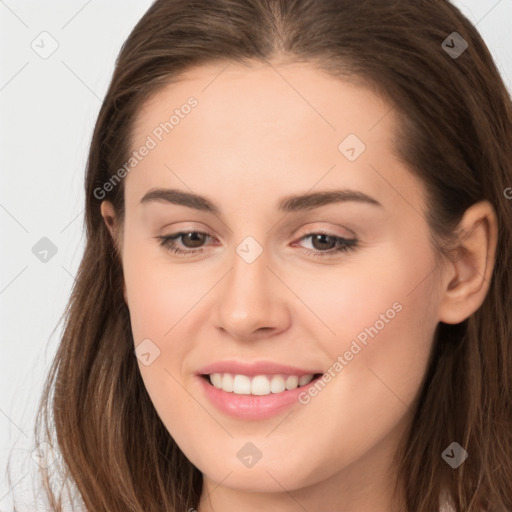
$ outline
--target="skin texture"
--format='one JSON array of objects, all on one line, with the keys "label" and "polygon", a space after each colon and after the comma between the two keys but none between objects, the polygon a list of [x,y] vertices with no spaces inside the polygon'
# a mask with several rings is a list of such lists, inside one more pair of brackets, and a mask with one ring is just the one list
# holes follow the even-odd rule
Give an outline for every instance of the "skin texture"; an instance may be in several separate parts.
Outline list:
[{"label": "skin texture", "polygon": [[[426,368],[437,322],[458,323],[471,315],[484,300],[492,270],[497,236],[495,214],[489,202],[478,203],[469,209],[460,224],[466,234],[460,243],[467,249],[456,258],[438,264],[426,221],[423,184],[395,157],[392,139],[397,120],[392,107],[366,88],[332,78],[312,66],[288,64],[242,66],[234,63],[197,67],[149,99],[134,128],[133,149],[139,148],[162,121],[194,95],[199,104],[125,177],[126,215],[121,226],[109,202],[102,202],[102,215],[120,249],[135,346],[149,337],[161,353],[148,367],[139,362],[141,375],[161,420],[190,461],[205,475],[199,512],[259,511],[264,507],[285,512],[309,510],[389,511],[395,475],[391,459],[400,439],[405,435]],[[267,360],[326,372],[364,329],[374,325],[397,302],[402,308],[307,405],[297,403],[269,420],[240,420],[223,414],[205,398],[194,372],[206,364],[222,360],[254,361]],[[297,194],[347,188],[362,192],[379,201],[380,206],[349,201],[284,215],[275,207],[282,198]],[[153,188],[174,188],[206,196],[221,209],[220,216],[160,201],[141,204],[141,198]],[[201,244],[182,238],[174,241],[179,248],[203,252],[182,256],[160,245],[157,237],[182,231],[197,231],[211,235]],[[354,250],[321,257],[312,255],[333,248],[329,241],[315,245],[312,235],[320,229],[330,235],[359,240]],[[351,133],[365,143],[367,149],[351,163],[337,147]],[[247,263],[235,250],[248,235],[254,238],[264,251],[253,263]],[[236,454],[249,441],[263,454],[254,467],[246,468]]]}]

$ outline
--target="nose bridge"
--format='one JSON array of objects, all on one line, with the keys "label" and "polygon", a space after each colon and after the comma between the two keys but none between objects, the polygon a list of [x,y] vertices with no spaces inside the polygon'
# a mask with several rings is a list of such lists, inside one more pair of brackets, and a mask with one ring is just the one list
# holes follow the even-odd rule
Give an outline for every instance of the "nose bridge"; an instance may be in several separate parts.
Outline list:
[{"label": "nose bridge", "polygon": [[232,260],[232,269],[227,277],[226,294],[226,303],[231,300],[239,307],[240,312],[250,306],[260,306],[265,302],[264,297],[269,294],[269,271],[267,267],[270,264],[267,252],[253,237],[246,237],[236,248]]},{"label": "nose bridge", "polygon": [[252,237],[246,237],[235,249],[231,262],[231,270],[225,278],[221,291],[221,297],[217,304],[218,317],[217,324],[233,335],[239,337],[247,336],[261,328],[282,328],[286,322],[285,307],[282,297],[278,289],[279,285],[278,281],[267,266],[271,266],[270,253],[258,242]]}]

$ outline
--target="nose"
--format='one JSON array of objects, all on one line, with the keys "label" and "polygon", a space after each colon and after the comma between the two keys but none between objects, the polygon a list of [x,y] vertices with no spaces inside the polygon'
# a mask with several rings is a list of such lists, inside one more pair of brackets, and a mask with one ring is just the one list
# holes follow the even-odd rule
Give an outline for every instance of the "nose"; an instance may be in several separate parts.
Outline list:
[{"label": "nose", "polygon": [[248,340],[271,336],[288,328],[290,320],[290,313],[286,299],[286,287],[276,276],[276,270],[269,268],[270,261],[265,250],[255,261],[249,263],[235,252],[232,262],[232,268],[217,288],[216,313],[215,321],[218,328],[240,340]]}]

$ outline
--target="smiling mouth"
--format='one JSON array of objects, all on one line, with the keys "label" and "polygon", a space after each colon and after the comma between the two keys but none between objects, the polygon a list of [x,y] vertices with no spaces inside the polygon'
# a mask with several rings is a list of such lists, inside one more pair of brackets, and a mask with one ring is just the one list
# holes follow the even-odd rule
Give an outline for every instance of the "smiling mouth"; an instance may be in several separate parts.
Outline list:
[{"label": "smiling mouth", "polygon": [[322,376],[323,374],[319,373],[299,376],[294,375],[274,374],[250,376],[225,372],[219,373],[205,374],[199,375],[212,386],[220,390],[230,393],[248,395],[261,396],[286,392],[308,385]]}]

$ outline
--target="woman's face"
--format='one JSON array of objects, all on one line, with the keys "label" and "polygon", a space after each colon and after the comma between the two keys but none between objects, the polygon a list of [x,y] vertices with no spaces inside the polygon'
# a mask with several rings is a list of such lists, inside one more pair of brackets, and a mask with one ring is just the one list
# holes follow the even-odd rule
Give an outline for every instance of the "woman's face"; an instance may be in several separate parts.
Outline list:
[{"label": "woman's face", "polygon": [[[190,461],[204,474],[207,483],[241,491],[280,492],[335,484],[340,491],[381,485],[397,442],[404,435],[427,364],[438,317],[439,298],[435,258],[426,221],[424,187],[395,156],[392,140],[397,123],[392,107],[365,88],[335,79],[312,67],[300,65],[225,65],[205,66],[187,72],[179,82],[166,87],[145,105],[135,126],[132,149],[138,153],[125,180],[125,216],[121,249],[127,299],[141,376],[162,422]],[[205,374],[216,374],[211,385]]]}]

